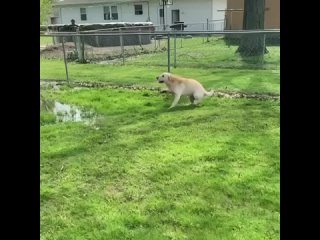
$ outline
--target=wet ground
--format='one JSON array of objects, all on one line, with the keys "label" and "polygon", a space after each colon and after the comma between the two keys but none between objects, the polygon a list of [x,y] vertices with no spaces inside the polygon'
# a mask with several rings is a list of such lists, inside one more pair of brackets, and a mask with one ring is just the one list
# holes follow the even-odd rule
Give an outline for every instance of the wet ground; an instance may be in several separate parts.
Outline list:
[{"label": "wet ground", "polygon": [[[71,87],[76,90],[76,89],[87,88],[105,88],[120,89],[143,90],[158,91],[161,93],[166,93],[166,91],[162,91],[160,87],[153,87],[141,86],[126,84],[114,84],[99,82],[86,82],[82,81],[80,82],[76,81],[72,81],[68,82],[63,80],[55,81],[57,80],[40,80],[40,87],[45,88],[50,88],[54,89],[59,90],[59,87],[63,85],[67,85]],[[221,90],[217,91],[214,90],[213,97],[240,98],[251,98],[259,100],[280,100],[280,95],[262,94],[253,94],[231,91],[226,90],[224,91]]]},{"label": "wet ground", "polygon": [[87,110],[84,109],[74,105],[71,105],[52,100],[45,99],[42,97],[40,97],[40,110],[54,113],[54,114],[56,118],[56,122],[83,122],[88,125],[94,125],[96,121],[97,116],[95,112]]}]

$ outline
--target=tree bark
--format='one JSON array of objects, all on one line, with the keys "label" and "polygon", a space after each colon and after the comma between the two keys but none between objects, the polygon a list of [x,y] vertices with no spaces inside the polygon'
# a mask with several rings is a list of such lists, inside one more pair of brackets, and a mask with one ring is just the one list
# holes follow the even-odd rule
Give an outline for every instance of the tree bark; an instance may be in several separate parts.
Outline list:
[{"label": "tree bark", "polygon": [[[265,4],[265,0],[244,0],[243,28],[245,30],[264,30],[264,20]],[[263,55],[268,52],[265,46],[265,36],[262,34],[244,34],[241,38],[240,44],[236,52],[239,52],[243,56],[259,56]]]}]

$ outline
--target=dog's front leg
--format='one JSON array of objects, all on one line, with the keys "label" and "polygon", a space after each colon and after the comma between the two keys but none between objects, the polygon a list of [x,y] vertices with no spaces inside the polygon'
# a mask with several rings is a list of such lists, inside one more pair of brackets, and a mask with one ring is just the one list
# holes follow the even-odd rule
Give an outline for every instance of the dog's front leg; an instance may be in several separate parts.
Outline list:
[{"label": "dog's front leg", "polygon": [[160,90],[160,93],[171,93],[171,90],[169,89],[164,89]]},{"label": "dog's front leg", "polygon": [[181,94],[175,94],[175,97],[170,107],[168,108],[170,109],[174,107],[175,107],[179,100],[181,96]]}]

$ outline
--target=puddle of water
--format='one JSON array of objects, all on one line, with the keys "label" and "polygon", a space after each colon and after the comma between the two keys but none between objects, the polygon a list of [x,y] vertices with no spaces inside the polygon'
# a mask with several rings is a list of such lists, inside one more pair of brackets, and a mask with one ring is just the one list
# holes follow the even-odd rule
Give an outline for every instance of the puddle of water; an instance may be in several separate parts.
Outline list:
[{"label": "puddle of water", "polygon": [[92,125],[95,124],[97,115],[92,111],[86,111],[82,109],[79,107],[67,104],[61,103],[57,101],[53,101],[47,100],[42,99],[40,102],[40,109],[42,110],[49,111],[54,113],[56,117],[56,122],[83,122],[88,125]]},{"label": "puddle of water", "polygon": [[54,81],[50,82],[46,82],[42,81],[42,83],[40,80],[40,88],[51,88],[55,90],[60,90],[60,87],[58,86],[58,82]]}]

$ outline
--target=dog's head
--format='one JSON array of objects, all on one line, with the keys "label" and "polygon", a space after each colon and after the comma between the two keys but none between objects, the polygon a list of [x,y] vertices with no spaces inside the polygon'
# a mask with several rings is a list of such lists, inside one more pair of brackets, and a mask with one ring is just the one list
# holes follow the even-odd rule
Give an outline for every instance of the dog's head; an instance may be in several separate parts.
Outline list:
[{"label": "dog's head", "polygon": [[157,79],[159,83],[167,83],[170,79],[170,73],[165,72],[160,75],[156,77],[156,81]]}]

